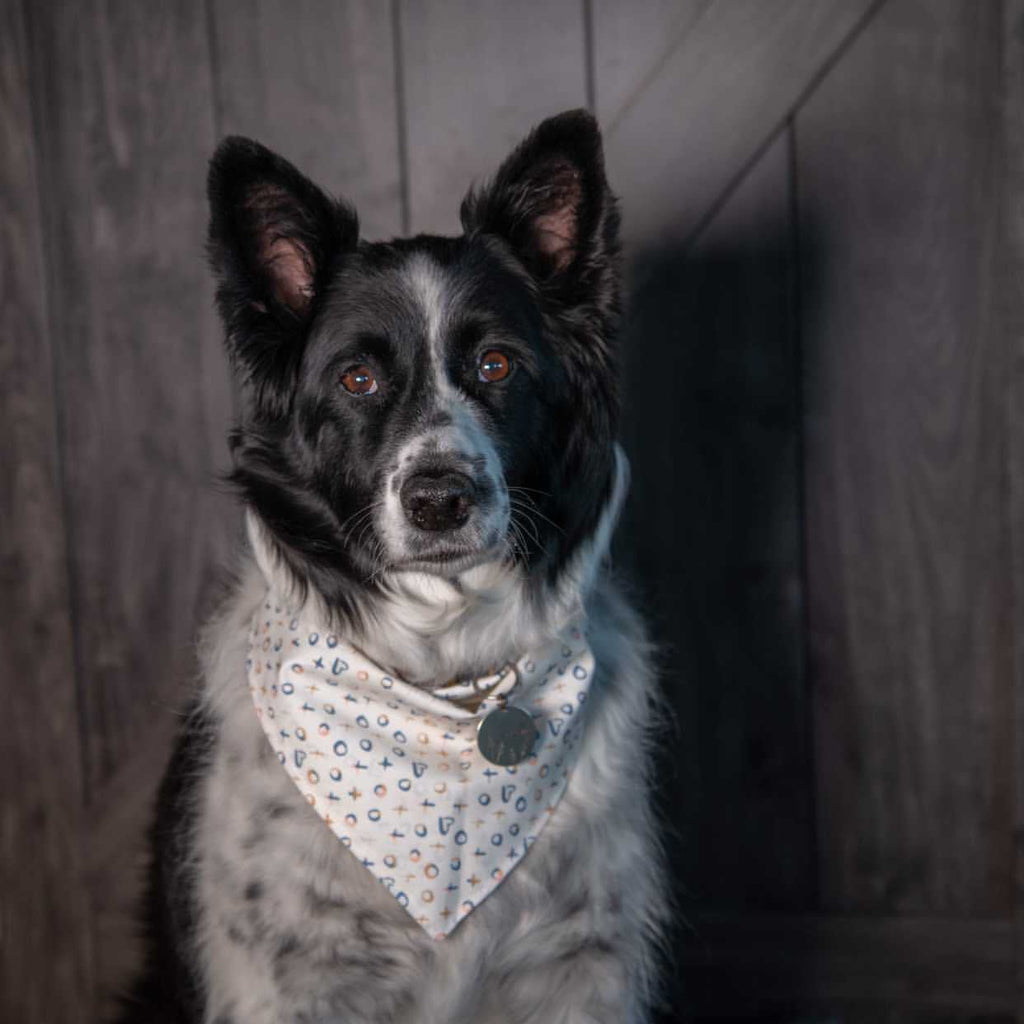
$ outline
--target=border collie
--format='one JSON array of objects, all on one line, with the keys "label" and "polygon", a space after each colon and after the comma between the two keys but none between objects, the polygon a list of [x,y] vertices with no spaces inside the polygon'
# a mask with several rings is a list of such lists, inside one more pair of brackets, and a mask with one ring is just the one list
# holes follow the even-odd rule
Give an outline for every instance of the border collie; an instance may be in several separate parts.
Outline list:
[{"label": "border collie", "polygon": [[204,634],[201,686],[160,791],[148,908],[149,961],[120,1018],[125,1022],[408,1024],[619,1024],[647,1020],[664,898],[648,796],[648,741],[653,686],[644,630],[606,568],[609,541],[627,488],[627,464],[618,444],[620,279],[617,204],[605,181],[600,134],[591,115],[575,110],[544,121],[515,149],[485,188],[470,191],[461,205],[462,236],[361,242],[354,210],[328,196],[280,157],[244,137],[224,140],[211,161],[209,251],[243,410],[231,437],[233,482],[244,504],[249,542],[232,591]]}]

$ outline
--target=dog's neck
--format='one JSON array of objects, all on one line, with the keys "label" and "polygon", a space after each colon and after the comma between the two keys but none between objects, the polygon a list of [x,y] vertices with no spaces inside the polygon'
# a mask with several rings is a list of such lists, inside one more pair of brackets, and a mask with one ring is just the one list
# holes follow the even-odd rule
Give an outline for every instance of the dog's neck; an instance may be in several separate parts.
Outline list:
[{"label": "dog's neck", "polygon": [[376,600],[363,632],[354,640],[378,663],[394,667],[408,681],[427,686],[439,685],[453,678],[470,678],[493,671],[494,667],[520,658],[524,653],[545,644],[571,620],[581,616],[583,596],[577,586],[541,587],[531,582],[519,566],[488,563],[451,580],[423,574],[400,574],[390,580],[385,596]]},{"label": "dog's neck", "polygon": [[376,663],[411,683],[430,688],[457,679],[478,677],[550,641],[567,623],[584,616],[587,594],[599,576],[628,485],[628,461],[617,445],[614,487],[598,526],[591,538],[581,546],[554,584],[530,577],[518,563],[489,563],[473,568],[452,579],[424,573],[394,573],[384,578],[379,592],[368,597],[361,610],[361,624],[341,622],[316,592],[298,585],[268,532],[251,511],[247,515],[247,530],[254,557],[270,587],[283,598],[292,600],[305,590],[306,613],[342,635]]},{"label": "dog's neck", "polygon": [[[306,615],[360,649],[368,658],[406,681],[429,688],[457,678],[477,677],[544,644],[571,620],[581,616],[583,595],[577,581],[569,579],[554,588],[531,588],[529,580],[518,566],[494,563],[480,566],[452,579],[420,573],[397,573],[383,579],[381,589],[363,602],[359,624],[337,620],[320,595],[307,588],[303,605]],[[270,589],[294,605],[302,590],[262,529],[251,518],[249,531],[255,558]]]}]

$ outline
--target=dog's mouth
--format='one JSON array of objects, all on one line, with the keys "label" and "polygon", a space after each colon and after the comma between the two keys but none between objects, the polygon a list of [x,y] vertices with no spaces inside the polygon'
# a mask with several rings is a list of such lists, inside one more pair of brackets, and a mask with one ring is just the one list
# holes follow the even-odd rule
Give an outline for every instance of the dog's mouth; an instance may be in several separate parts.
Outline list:
[{"label": "dog's mouth", "polygon": [[500,557],[501,552],[497,546],[491,545],[484,547],[447,547],[431,552],[422,552],[390,563],[387,569],[397,572],[420,572],[444,576],[453,576]]}]

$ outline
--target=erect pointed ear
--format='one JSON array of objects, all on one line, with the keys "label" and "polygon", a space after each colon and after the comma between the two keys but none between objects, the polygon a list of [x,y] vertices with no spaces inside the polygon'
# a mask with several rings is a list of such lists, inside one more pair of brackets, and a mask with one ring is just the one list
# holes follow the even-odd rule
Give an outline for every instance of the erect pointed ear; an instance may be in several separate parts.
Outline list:
[{"label": "erect pointed ear", "polygon": [[462,224],[467,234],[481,232],[502,237],[544,289],[567,296],[574,287],[615,287],[617,282],[618,220],[616,202],[606,182],[600,133],[595,119],[585,110],[574,110],[544,120],[509,156],[491,183],[478,192],[471,190],[461,205]]},{"label": "erect pointed ear", "polygon": [[[218,281],[217,301],[227,330],[229,348],[252,378],[292,360],[279,351],[308,322],[335,258],[356,244],[359,225],[353,210],[327,196],[285,160],[254,141],[232,136],[221,143],[211,161],[208,179],[210,214],[208,250]],[[255,380],[261,391],[264,382]]]}]

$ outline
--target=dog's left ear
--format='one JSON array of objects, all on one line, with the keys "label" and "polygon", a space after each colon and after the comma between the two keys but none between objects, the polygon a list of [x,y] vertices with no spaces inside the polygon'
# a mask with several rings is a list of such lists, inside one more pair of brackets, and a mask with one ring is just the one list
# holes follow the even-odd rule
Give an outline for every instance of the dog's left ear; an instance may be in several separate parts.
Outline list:
[{"label": "dog's left ear", "polygon": [[600,132],[594,118],[585,110],[574,110],[546,119],[512,152],[490,184],[478,192],[471,190],[462,203],[461,215],[464,232],[492,234],[504,239],[545,292],[560,301],[575,304],[599,297],[617,298],[618,265],[618,217],[616,201],[606,182]]}]

